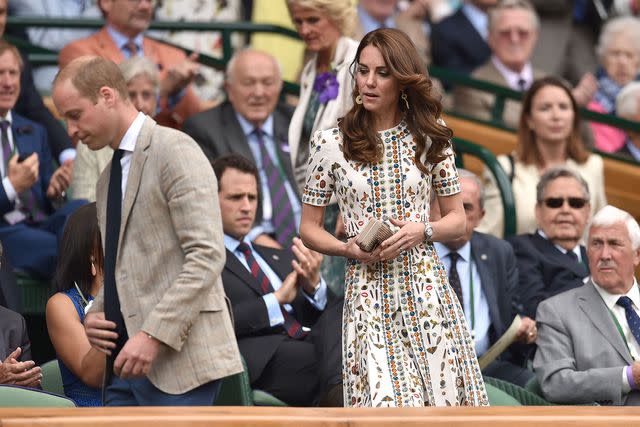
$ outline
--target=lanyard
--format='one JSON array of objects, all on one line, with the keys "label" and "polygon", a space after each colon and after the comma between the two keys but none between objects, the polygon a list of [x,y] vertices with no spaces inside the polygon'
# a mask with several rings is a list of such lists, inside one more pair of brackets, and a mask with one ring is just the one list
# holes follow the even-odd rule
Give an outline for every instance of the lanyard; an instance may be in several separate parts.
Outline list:
[{"label": "lanyard", "polygon": [[627,348],[632,359],[634,359],[628,344],[625,335],[621,326],[617,318],[611,309],[608,309],[612,317],[616,327],[624,343]]}]

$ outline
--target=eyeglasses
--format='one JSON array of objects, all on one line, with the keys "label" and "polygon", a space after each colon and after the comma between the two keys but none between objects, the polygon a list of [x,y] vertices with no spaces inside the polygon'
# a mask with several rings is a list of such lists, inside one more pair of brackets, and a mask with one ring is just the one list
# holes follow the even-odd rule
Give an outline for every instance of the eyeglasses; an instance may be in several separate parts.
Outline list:
[{"label": "eyeglasses", "polygon": [[588,200],[582,198],[576,197],[571,197],[565,198],[559,197],[557,198],[552,197],[544,199],[544,203],[546,207],[553,209],[561,208],[564,204],[565,201],[567,201],[570,207],[574,209],[580,209],[584,207],[588,202]]}]

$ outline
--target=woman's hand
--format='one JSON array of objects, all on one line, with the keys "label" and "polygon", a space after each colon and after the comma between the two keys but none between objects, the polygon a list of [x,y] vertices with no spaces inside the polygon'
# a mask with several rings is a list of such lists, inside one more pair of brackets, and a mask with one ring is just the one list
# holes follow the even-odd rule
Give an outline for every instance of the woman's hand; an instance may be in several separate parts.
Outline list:
[{"label": "woman's hand", "polygon": [[400,230],[388,239],[381,243],[380,248],[381,248],[380,257],[381,260],[387,260],[396,258],[404,251],[411,249],[424,241],[424,234],[425,224],[420,222],[406,221],[399,220],[395,218],[390,218],[391,223],[396,226],[400,227]]},{"label": "woman's hand", "polygon": [[379,247],[371,252],[366,252],[361,249],[356,243],[356,236],[346,241],[343,253],[344,258],[353,259],[367,264],[375,262],[380,261],[380,256],[381,248]]}]

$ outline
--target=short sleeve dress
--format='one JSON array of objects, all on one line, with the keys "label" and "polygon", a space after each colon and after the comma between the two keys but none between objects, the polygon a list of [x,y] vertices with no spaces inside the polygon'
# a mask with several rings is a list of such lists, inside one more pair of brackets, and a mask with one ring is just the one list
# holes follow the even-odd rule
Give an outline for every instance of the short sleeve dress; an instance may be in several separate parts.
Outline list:
[{"label": "short sleeve dress", "polygon": [[[360,407],[413,406],[488,405],[488,400],[471,337],[459,303],[448,283],[446,272],[432,244],[428,242],[405,251],[395,259],[368,265],[352,260],[347,260],[343,322],[343,381],[345,405]],[[441,197],[458,193],[460,188],[452,152],[441,162],[431,166],[431,174],[423,174],[414,163],[415,143],[405,123],[401,122],[397,127],[380,132],[384,148],[383,159],[376,164],[345,160],[342,150],[342,138],[338,128],[317,132],[312,142],[303,202],[315,206],[326,206],[335,192],[349,237],[357,235],[371,218],[387,219],[393,217],[422,222],[429,220],[430,192],[434,189]]]}]

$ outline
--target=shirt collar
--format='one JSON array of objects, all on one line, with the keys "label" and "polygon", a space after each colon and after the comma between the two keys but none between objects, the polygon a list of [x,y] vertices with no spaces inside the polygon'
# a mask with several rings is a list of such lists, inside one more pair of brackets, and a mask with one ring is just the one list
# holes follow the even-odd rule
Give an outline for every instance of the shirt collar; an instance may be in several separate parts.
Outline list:
[{"label": "shirt collar", "polygon": [[395,19],[393,15],[389,17],[382,23],[377,20],[367,13],[362,6],[359,5],[357,9],[358,14],[361,25],[365,34],[369,32],[383,27],[388,28],[395,28],[396,26]]},{"label": "shirt collar", "polygon": [[139,135],[146,116],[143,112],[139,112],[135,119],[132,123],[123,137],[118,147],[121,150],[132,152],[134,151],[137,139]]},{"label": "shirt collar", "polygon": [[[544,232],[542,229],[537,229],[538,234],[546,240],[547,240],[553,244],[555,248],[556,248],[562,253],[566,255],[569,251],[561,246],[556,244],[552,242]],[[578,261],[582,261],[582,256],[579,243],[570,251],[577,255],[578,259]]]},{"label": "shirt collar", "polygon": [[[460,256],[463,261],[469,262],[471,257],[471,244],[469,240],[460,248],[456,251]],[[441,259],[445,258],[454,250],[452,250],[441,242],[434,242],[435,247],[438,254]]]},{"label": "shirt collar", "polygon": [[466,2],[462,7],[462,13],[465,15],[472,25],[481,36],[482,38],[486,40],[488,36],[488,17],[486,13],[472,4]]},{"label": "shirt collar", "polygon": [[[123,48],[128,42],[130,38],[119,32],[108,24],[106,28],[108,33],[111,37],[118,48],[118,49],[122,50]],[[143,33],[140,33],[132,39],[139,51],[142,50],[143,42]]]},{"label": "shirt collar", "polygon": [[594,281],[592,276],[591,279],[596,289],[602,298],[606,305],[609,310],[611,310],[615,307],[617,302],[620,297],[625,296],[629,297],[632,301],[636,308],[640,308],[640,293],[637,282],[635,278],[632,286],[629,291],[625,294],[612,294],[602,288]]},{"label": "shirt collar", "polygon": [[[241,241],[229,235],[225,234],[224,235],[224,244],[226,248],[227,249],[232,252],[236,252],[241,242]],[[247,241],[243,242],[245,243],[253,250],[251,243],[251,242]]]},{"label": "shirt collar", "polygon": [[9,110],[6,115],[7,116],[2,117],[2,120],[5,120],[9,122],[9,126],[13,125],[12,124],[12,114],[11,110]]},{"label": "shirt collar", "polygon": [[507,67],[494,55],[492,55],[491,60],[494,65],[505,79],[509,87],[515,90],[520,90],[518,83],[519,79],[524,79],[526,90],[530,86],[533,80],[533,75],[532,66],[530,62],[526,63],[521,72],[515,72]]},{"label": "shirt collar", "polygon": [[[256,127],[236,111],[235,113],[239,123],[242,129],[244,134],[248,137],[253,132]],[[269,115],[265,121],[261,124],[260,128],[264,134],[272,138],[273,138],[273,115]]]}]

